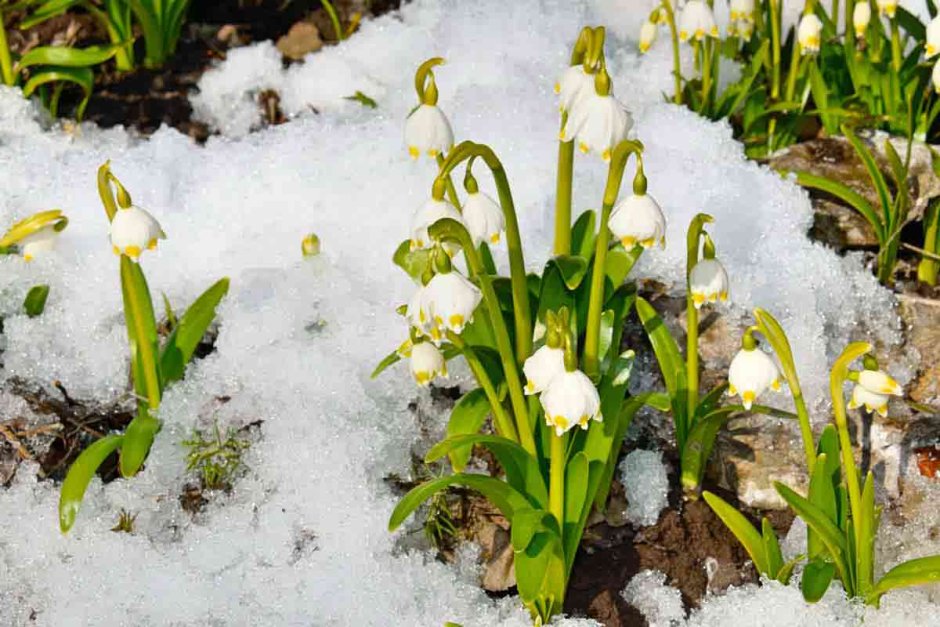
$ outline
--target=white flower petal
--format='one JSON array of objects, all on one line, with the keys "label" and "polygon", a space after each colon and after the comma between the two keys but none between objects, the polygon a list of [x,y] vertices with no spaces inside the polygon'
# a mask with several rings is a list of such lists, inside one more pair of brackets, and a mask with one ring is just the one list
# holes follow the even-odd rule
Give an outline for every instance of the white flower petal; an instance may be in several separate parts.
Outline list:
[{"label": "white flower petal", "polygon": [[128,208],[119,208],[111,222],[110,231],[111,243],[116,253],[126,255],[132,259],[136,260],[144,250],[155,249],[158,239],[165,239],[165,235],[156,219],[148,212],[136,206],[132,206]]},{"label": "white flower petal", "polygon": [[450,203],[444,200],[436,200],[432,198],[422,205],[413,215],[411,225],[411,249],[429,249],[433,243],[427,229],[441,218],[450,218],[463,223],[463,219],[459,211]]},{"label": "white flower petal", "polygon": [[618,203],[611,214],[608,225],[615,238],[628,250],[638,243],[646,249],[658,244],[664,247],[666,223],[665,217],[661,209],[654,199],[647,194],[639,195],[634,194],[627,197]]},{"label": "white flower petal", "polygon": [[702,259],[692,269],[689,280],[694,307],[699,308],[707,302],[715,303],[719,300],[724,301],[728,299],[729,285],[729,277],[721,263],[715,259]]},{"label": "white flower petal", "polygon": [[540,397],[547,424],[555,429],[556,434],[560,436],[577,425],[586,429],[590,420],[602,421],[598,392],[588,377],[579,370],[569,372],[563,372],[555,377]]},{"label": "white flower petal", "polygon": [[505,229],[505,218],[500,206],[487,194],[481,192],[469,193],[463,208],[463,220],[475,244],[479,245],[482,240],[490,244],[495,244],[499,242],[500,236]]},{"label": "white flower petal", "polygon": [[771,357],[759,349],[746,350],[742,348],[735,356],[730,365],[728,374],[729,384],[728,393],[733,396],[739,395],[745,408],[749,409],[759,396],[769,388],[777,388],[779,384],[779,370]]},{"label": "white flower petal", "polygon": [[564,350],[560,348],[551,348],[546,345],[540,348],[526,360],[523,366],[523,371],[526,378],[525,395],[543,392],[556,376],[565,372],[564,357]]},{"label": "white flower petal", "polygon": [[433,324],[442,329],[446,329],[458,334],[462,332],[463,328],[472,318],[475,310],[482,298],[480,290],[461,274],[455,271],[436,274],[426,286],[425,300],[426,306],[432,316]]},{"label": "white flower petal", "polygon": [[884,395],[890,395],[901,396],[903,393],[903,389],[896,381],[884,372],[880,370],[864,370],[859,373],[858,384],[871,392]]},{"label": "white flower petal", "polygon": [[679,17],[679,38],[682,42],[693,38],[700,41],[707,36],[718,38],[719,34],[713,12],[703,0],[688,0]]},{"label": "white flower petal", "polygon": [[434,344],[427,342],[420,342],[411,348],[410,369],[418,385],[427,386],[434,378],[447,376],[446,362],[442,353]]},{"label": "white flower petal", "polygon": [[453,133],[449,121],[441,109],[435,105],[422,104],[408,117],[405,127],[405,142],[412,157],[417,159],[422,153],[432,157],[446,154],[453,145]]}]

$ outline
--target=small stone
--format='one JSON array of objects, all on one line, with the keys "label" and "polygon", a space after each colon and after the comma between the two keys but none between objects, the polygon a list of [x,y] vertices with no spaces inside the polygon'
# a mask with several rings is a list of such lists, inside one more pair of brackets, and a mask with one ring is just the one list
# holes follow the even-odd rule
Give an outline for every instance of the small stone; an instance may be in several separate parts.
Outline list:
[{"label": "small stone", "polygon": [[287,34],[279,38],[276,44],[277,49],[287,58],[293,60],[300,60],[308,54],[323,48],[323,42],[320,36],[319,30],[315,24],[305,21],[299,21],[290,28]]}]

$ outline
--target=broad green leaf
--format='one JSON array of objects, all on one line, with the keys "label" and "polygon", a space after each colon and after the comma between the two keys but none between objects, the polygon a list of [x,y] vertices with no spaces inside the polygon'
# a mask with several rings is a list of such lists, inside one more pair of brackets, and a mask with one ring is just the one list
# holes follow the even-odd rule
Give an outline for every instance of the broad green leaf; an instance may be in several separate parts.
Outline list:
[{"label": "broad green leaf", "polygon": [[[447,438],[460,435],[477,434],[490,412],[490,407],[486,394],[482,388],[475,388],[460,398],[452,409],[447,426]],[[472,452],[472,445],[452,449],[448,454],[454,472],[462,472]]]},{"label": "broad green leaf", "polygon": [[913,14],[902,6],[896,8],[895,18],[900,26],[905,32],[909,36],[918,42],[923,42],[926,38],[926,28],[922,22]]},{"label": "broad green leaf", "polygon": [[187,365],[191,359],[196,348],[215,318],[218,304],[227,293],[229,288],[229,278],[223,278],[216,282],[197,298],[181,317],[168,338],[160,357],[160,369],[164,386],[174,381],[182,379]]},{"label": "broad green leaf", "polygon": [[546,532],[557,537],[559,533],[558,524],[553,515],[542,509],[524,509],[516,512],[512,520],[511,535],[511,541],[514,551],[522,552],[529,546],[536,534]]},{"label": "broad green leaf", "polygon": [[763,517],[761,523],[761,534],[767,562],[769,576],[776,579],[784,566],[784,562],[778,539],[769,519]]},{"label": "broad green leaf", "polygon": [[643,252],[643,248],[638,245],[634,246],[631,250],[625,250],[621,245],[617,245],[609,250],[605,262],[605,274],[615,288],[620,287]]},{"label": "broad green leaf", "polygon": [[34,26],[51,18],[59,15],[76,5],[80,4],[84,0],[48,0],[32,12],[32,14],[22,19],[19,25],[19,30],[27,30]]},{"label": "broad green leaf", "polygon": [[121,281],[127,331],[131,356],[132,371],[136,393],[151,409],[158,407],[162,396],[162,387],[158,362],[156,322],[149,288],[140,266],[125,255],[120,255]]},{"label": "broad green leaf", "polygon": [[73,525],[89,482],[105,459],[121,446],[124,436],[116,435],[108,435],[95,442],[83,451],[73,463],[69,469],[61,489],[59,505],[59,522],[62,533],[67,533]]},{"label": "broad green leaf", "polygon": [[874,585],[874,547],[877,525],[874,498],[874,482],[873,473],[869,471],[866,477],[861,495],[860,532],[855,553],[857,562],[856,571],[857,588],[856,593],[860,596],[866,596]]},{"label": "broad green leaf", "polygon": [[525,606],[542,616],[550,616],[562,610],[561,604],[564,597],[567,578],[567,572],[561,539],[558,535],[550,532],[535,533],[535,535],[523,551],[517,551],[514,555],[514,565],[518,592]]},{"label": "broad green leaf", "polygon": [[[834,484],[838,477],[833,475],[827,454],[823,453],[818,456],[811,475],[808,495],[809,499],[833,524],[838,525],[838,508],[837,497]],[[808,530],[808,555],[810,559],[814,559],[824,552],[825,548],[821,540],[813,531]]]},{"label": "broad green leaf", "polygon": [[422,277],[427,271],[430,260],[430,255],[428,250],[423,249],[411,250],[411,245],[410,240],[405,240],[397,248],[393,256],[393,262],[404,270],[415,281],[420,282]]},{"label": "broad green leaf", "polygon": [[704,491],[702,495],[705,501],[722,521],[735,536],[748,553],[758,572],[769,577],[773,577],[769,570],[769,566],[765,543],[762,535],[740,512],[718,496],[708,491]]},{"label": "broad green leaf", "polygon": [[835,573],[835,566],[831,563],[817,558],[808,562],[805,567],[802,575],[801,584],[801,590],[805,601],[809,603],[814,603],[820,600],[827,591]]},{"label": "broad green leaf", "polygon": [[635,308],[656,355],[669,395],[675,396],[679,387],[679,379],[685,380],[685,363],[679,351],[679,347],[661,318],[649,302],[638,296],[635,303]]},{"label": "broad green leaf", "polygon": [[[605,508],[613,475],[624,438],[636,412],[645,405],[650,405],[654,396],[661,402],[662,394],[648,392],[636,396],[630,397],[623,401],[618,412],[606,415],[604,422],[591,424],[583,450],[589,461],[597,462],[601,469],[596,482],[589,485],[589,493],[593,492],[594,505],[602,512]],[[612,391],[621,389],[612,383],[606,388]],[[586,510],[582,514],[582,525],[586,520]]]},{"label": "broad green leaf", "polygon": [[125,432],[119,460],[119,469],[122,476],[126,478],[134,476],[139,470],[148,454],[156,434],[159,430],[161,425],[160,421],[149,414],[147,408],[141,407],[137,415],[128,426]]},{"label": "broad green leaf", "polygon": [[826,514],[805,498],[801,496],[787,486],[779,482],[774,482],[776,490],[810,529],[817,533],[826,547],[847,590],[852,589],[854,585],[847,559],[849,554],[846,538],[838,527],[827,518]]},{"label": "broad green leaf", "polygon": [[429,463],[436,461],[456,449],[471,447],[477,445],[484,446],[492,452],[505,472],[508,485],[526,496],[536,507],[543,508],[548,506],[548,491],[537,460],[518,444],[501,436],[484,434],[454,435],[433,446],[424,459]]},{"label": "broad green leaf", "polygon": [[28,292],[24,300],[23,306],[26,314],[30,317],[37,317],[43,313],[50,289],[49,285],[41,284],[32,287]]},{"label": "broad green leaf", "polygon": [[[610,367],[609,372],[613,385],[618,386],[626,385],[629,380],[635,360],[635,351],[628,349],[619,355]],[[660,411],[668,411],[669,407],[668,402],[668,398],[666,398],[666,409]]]},{"label": "broad green leaf", "polygon": [[887,184],[873,155],[867,147],[848,126],[843,125],[843,133],[848,140],[852,145],[865,167],[874,186],[879,197],[882,209],[885,215],[891,205],[891,198]]},{"label": "broad green leaf", "polygon": [[560,272],[566,286],[569,290],[573,290],[577,289],[584,277],[588,267],[588,262],[586,258],[578,256],[568,255],[559,255],[550,259],[550,263],[554,263]]},{"label": "broad green leaf", "polygon": [[58,66],[45,66],[32,71],[29,80],[23,88],[24,96],[29,97],[37,89],[43,85],[55,82],[69,82],[77,85],[83,90],[83,97],[75,111],[75,117],[80,120],[83,116],[84,111],[93,89],[94,75],[91,68]]},{"label": "broad green leaf", "polygon": [[390,531],[394,531],[426,500],[438,492],[452,485],[460,485],[479,492],[488,499],[511,523],[517,510],[531,510],[531,505],[524,496],[503,481],[483,475],[458,473],[454,475],[443,477],[426,482],[412,489],[399,501],[390,518],[388,527]]},{"label": "broad green leaf", "polygon": [[63,46],[42,46],[33,48],[24,54],[17,62],[18,68],[25,68],[38,65],[46,65],[77,68],[81,67],[86,68],[100,64],[112,57],[120,46],[110,45],[90,46],[82,49]]},{"label": "broad green leaf", "polygon": [[491,275],[497,275],[497,267],[490,248],[486,242],[481,242],[479,246],[480,257],[484,268],[485,272]]},{"label": "broad green leaf", "polygon": [[885,592],[893,589],[918,585],[940,582],[940,555],[913,559],[896,566],[887,572],[876,584],[867,598],[869,603],[877,601]]},{"label": "broad green leaf", "polygon": [[579,528],[580,519],[585,508],[590,509],[593,500],[589,496],[589,463],[588,458],[582,450],[568,460],[565,470],[564,499],[564,522],[562,531],[563,543],[567,566],[570,569],[581,539]]},{"label": "broad green leaf", "polygon": [[571,249],[574,254],[586,259],[590,259],[594,255],[596,224],[596,213],[591,209],[580,214],[572,228],[571,243]]}]

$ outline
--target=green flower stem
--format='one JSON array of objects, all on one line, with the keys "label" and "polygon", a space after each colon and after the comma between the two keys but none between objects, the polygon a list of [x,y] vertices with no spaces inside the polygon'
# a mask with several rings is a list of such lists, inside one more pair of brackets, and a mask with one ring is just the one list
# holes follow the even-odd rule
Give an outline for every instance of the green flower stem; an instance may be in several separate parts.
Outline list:
[{"label": "green flower stem", "polygon": [[477,278],[488,313],[505,374],[520,443],[533,456],[537,455],[532,426],[529,416],[518,367],[514,358],[510,337],[503,318],[498,299],[492,285],[492,279],[486,272],[478,251],[473,245],[472,239],[464,226],[455,220],[445,218],[438,221],[429,228],[429,234],[436,239],[456,239],[466,253],[471,275]]},{"label": "green flower stem", "polygon": [[13,86],[16,81],[16,77],[13,71],[12,61],[5,32],[5,23],[2,9],[0,9],[0,72],[4,84],[8,86]]},{"label": "green flower stem", "polygon": [[[847,0],[846,3],[844,17],[844,30],[847,41],[854,44],[855,40],[854,17],[855,0]],[[839,17],[834,13],[832,17],[833,21],[837,23]],[[860,0],[867,3],[870,0]]]},{"label": "green flower stem", "polygon": [[636,154],[638,161],[644,146],[639,141],[625,140],[616,146],[611,157],[603,200],[600,223],[597,238],[590,287],[590,292],[583,357],[583,368],[585,373],[595,381],[600,375],[599,351],[600,324],[604,300],[604,282],[610,234],[608,227],[609,218],[618,196],[625,167],[630,156]]},{"label": "green flower stem", "polygon": [[852,522],[855,536],[856,546],[861,550],[862,529],[862,508],[859,478],[847,425],[847,419],[843,388],[843,384],[847,380],[849,372],[849,366],[853,361],[872,350],[872,345],[862,342],[856,342],[847,346],[833,365],[830,376],[830,391],[833,404],[833,411],[839,438],[845,480],[848,488]]},{"label": "green flower stem", "polygon": [[[779,0],[769,0],[770,14],[771,38],[771,104],[779,101],[781,82],[781,20],[779,10]],[[768,149],[773,151],[777,116],[772,115],[768,124]]]},{"label": "green flower stem", "polygon": [[340,24],[340,20],[336,11],[332,4],[329,0],[321,0],[321,4],[322,6],[328,14],[331,24],[336,36],[338,42],[346,39],[345,34]]},{"label": "green flower stem", "polygon": [[[570,254],[571,240],[571,215],[572,185],[574,154],[574,141],[566,142],[559,140],[557,175],[556,184],[556,201],[554,251],[554,255],[565,255]],[[563,130],[567,119],[567,113],[563,113],[561,126]]]},{"label": "green flower stem", "polygon": [[900,72],[903,58],[901,48],[899,28],[897,16],[890,19],[891,29],[891,40],[892,66],[895,73]]},{"label": "green flower stem", "polygon": [[[443,162],[434,187],[438,187],[438,181],[445,181],[453,169],[464,160],[477,157],[483,160],[491,171],[498,193],[501,208],[503,212],[506,224],[507,245],[509,260],[515,330],[515,359],[520,366],[531,353],[532,341],[532,327],[530,306],[521,238],[510,187],[504,168],[494,152],[486,145],[465,141],[454,148]],[[474,248],[471,243],[468,248]]]},{"label": "green flower stem", "polygon": [[[691,293],[687,291],[687,334],[686,361],[688,396],[688,409],[687,414],[689,418],[688,422],[691,423],[697,407],[699,398],[699,361],[698,350],[699,328],[699,316],[692,299]],[[685,432],[690,431],[687,423]]]},{"label": "green flower stem", "polygon": [[[449,202],[457,209],[460,211],[461,207],[456,189],[452,181],[450,174],[448,173],[445,179],[445,183]],[[445,156],[438,154],[436,158],[439,168],[441,167],[445,160]]]},{"label": "green flower stem", "polygon": [[712,53],[715,46],[707,38],[702,47],[703,54],[702,67],[702,111],[708,112],[709,106],[712,78]]},{"label": "green flower stem", "polygon": [[107,161],[99,167],[97,175],[97,183],[99,195],[109,221],[113,220],[114,216],[117,211],[117,206],[111,185],[111,180],[113,176],[110,171],[110,161]]},{"label": "green flower stem", "polygon": [[491,380],[475,352],[471,347],[466,344],[458,334],[448,331],[447,336],[448,341],[460,350],[477,381],[487,397],[494,415],[494,422],[499,434],[518,443],[519,437],[514,425],[502,404]]},{"label": "green flower stem", "polygon": [[932,203],[925,214],[924,223],[925,224],[923,249],[927,254],[923,255],[918,267],[918,280],[932,286],[937,284],[938,272],[940,265],[936,259],[930,256],[936,256],[940,247],[940,204]]},{"label": "green flower stem", "polygon": [[662,6],[665,11],[667,24],[669,26],[673,56],[674,94],[673,100],[675,104],[682,104],[683,97],[682,92],[681,62],[680,53],[680,44],[678,36],[678,32],[675,20],[675,14],[670,0],[663,0]]},{"label": "green flower stem", "polygon": [[559,437],[552,432],[550,450],[550,474],[549,497],[549,510],[555,517],[561,529],[564,525],[564,486],[566,459],[566,445],[567,433]]}]

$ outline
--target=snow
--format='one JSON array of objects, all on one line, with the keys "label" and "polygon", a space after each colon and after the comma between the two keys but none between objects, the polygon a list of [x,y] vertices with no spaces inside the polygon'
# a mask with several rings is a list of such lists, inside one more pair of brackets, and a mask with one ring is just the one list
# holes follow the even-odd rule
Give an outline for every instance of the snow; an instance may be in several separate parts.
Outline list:
[{"label": "snow", "polygon": [[661,452],[637,449],[627,454],[619,464],[620,480],[623,485],[627,502],[626,515],[628,520],[639,526],[648,526],[656,523],[662,510],[668,506],[669,481]]},{"label": "snow", "polygon": [[[216,352],[191,366],[186,379],[168,390],[159,414],[164,423],[144,470],[134,479],[91,484],[74,530],[63,537],[56,526],[57,487],[23,464],[11,486],[0,493],[0,625],[413,625],[520,626],[530,623],[514,597],[493,602],[475,584],[472,567],[446,567],[427,553],[403,550],[406,533],[388,534],[386,523],[396,498],[381,479],[392,473],[408,476],[417,429],[409,403],[428,394],[415,389],[404,366],[370,381],[372,366],[405,337],[406,328],[393,309],[407,300],[413,285],[389,260],[406,233],[412,210],[427,198],[434,165],[409,160],[402,144],[403,120],[416,101],[411,86],[413,68],[432,55],[449,61],[436,71],[441,103],[459,136],[492,144],[510,175],[531,270],[544,264],[550,247],[558,118],[551,89],[581,25],[596,19],[598,3],[561,0],[414,1],[395,14],[365,23],[355,37],[284,70],[265,43],[231,53],[192,99],[198,112],[224,133],[202,146],[166,127],[145,140],[119,129],[49,127],[49,122],[13,90],[0,87],[0,225],[46,208],[61,207],[71,220],[57,251],[26,265],[19,257],[0,257],[0,291],[4,318],[2,381],[17,377],[47,386],[56,379],[75,397],[107,403],[127,398],[127,351],[117,270],[95,186],[95,169],[107,159],[136,202],[159,218],[169,238],[141,260],[156,301],[162,291],[180,309],[220,276],[231,276],[231,292],[222,305]],[[705,210],[717,217],[712,232],[732,281],[733,316],[759,305],[776,314],[790,334],[807,397],[824,408],[826,368],[845,341],[870,337],[889,347],[900,339],[893,299],[854,258],[842,259],[804,237],[813,216],[806,193],[744,158],[727,124],[708,122],[661,101],[662,84],[669,85],[664,47],[639,60],[630,41],[611,40],[610,66],[617,89],[634,112],[651,189],[669,217],[668,250],[645,255],[637,273],[677,284],[682,274],[684,229],[695,212]],[[181,509],[179,495],[188,480],[181,441],[217,420],[223,429],[264,421],[245,460],[248,470],[229,494],[216,494],[196,519]],[[606,170],[598,160],[578,159],[574,199],[577,209],[597,208]],[[257,92],[277,88],[290,123],[255,133]],[[45,314],[32,320],[18,312],[27,289],[40,281],[52,285]],[[797,606],[789,592],[770,587],[738,596]],[[138,514],[134,535],[111,533],[120,507]],[[311,230],[319,235],[324,252],[302,260],[299,242]],[[378,101],[376,111],[344,98],[358,89]],[[734,614],[716,598],[701,615]],[[438,409],[430,429],[439,432],[445,418]],[[485,192],[494,194],[488,177],[477,175]],[[556,625],[590,625],[591,621],[569,619]]]},{"label": "snow", "polygon": [[624,599],[631,605],[641,612],[650,627],[673,627],[684,622],[685,612],[680,591],[665,584],[666,575],[658,571],[650,570],[644,570],[635,575],[621,593]]}]

